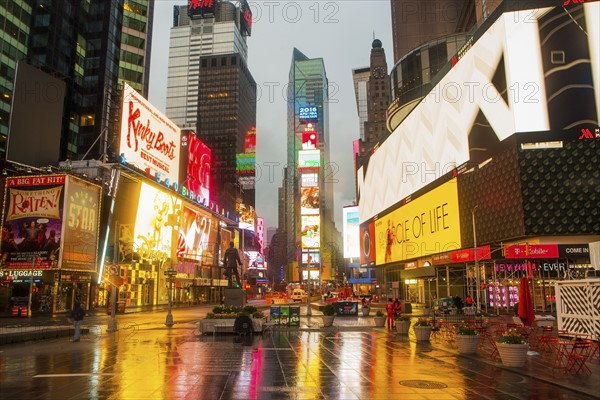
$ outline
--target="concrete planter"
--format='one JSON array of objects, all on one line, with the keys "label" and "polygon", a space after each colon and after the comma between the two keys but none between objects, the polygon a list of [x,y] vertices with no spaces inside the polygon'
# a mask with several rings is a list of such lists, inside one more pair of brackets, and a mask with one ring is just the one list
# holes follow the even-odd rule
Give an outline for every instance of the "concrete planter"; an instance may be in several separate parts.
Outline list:
[{"label": "concrete planter", "polygon": [[370,312],[370,308],[368,307],[362,307],[362,315],[366,317],[369,316]]},{"label": "concrete planter", "polygon": [[408,333],[410,326],[411,322],[409,321],[400,321],[396,320],[395,323],[397,333],[403,335],[408,335]]},{"label": "concrete planter", "polygon": [[260,318],[252,318],[253,328],[254,332],[262,332],[263,329],[264,319]]},{"label": "concrete planter", "polygon": [[413,330],[415,334],[417,342],[418,341],[429,341],[432,328],[431,326],[413,326]]},{"label": "concrete planter", "polygon": [[335,317],[336,316],[329,316],[323,315],[322,318],[323,323],[324,327],[331,327],[333,324]]},{"label": "concrete planter", "polygon": [[374,322],[376,327],[383,327],[385,326],[386,318],[385,316],[380,317],[376,316],[374,316],[373,319]]},{"label": "concrete planter", "polygon": [[529,344],[515,344],[497,343],[498,351],[503,365],[507,367],[522,367],[526,364],[527,354],[529,348]]},{"label": "concrete planter", "polygon": [[480,335],[457,335],[456,340],[459,353],[464,354],[471,354],[475,353],[478,347],[480,340]]}]

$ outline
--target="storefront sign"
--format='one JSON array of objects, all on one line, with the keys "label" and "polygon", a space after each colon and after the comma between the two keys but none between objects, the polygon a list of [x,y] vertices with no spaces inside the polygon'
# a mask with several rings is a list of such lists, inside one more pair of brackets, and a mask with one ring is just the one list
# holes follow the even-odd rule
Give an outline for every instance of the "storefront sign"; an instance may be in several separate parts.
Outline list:
[{"label": "storefront sign", "polygon": [[[470,262],[475,260],[475,252],[473,248],[468,249],[463,249],[451,252],[451,259],[453,263]],[[477,260],[491,259],[491,250],[489,245],[477,247]]]},{"label": "storefront sign", "polygon": [[589,259],[590,255],[590,250],[589,245],[585,244],[579,245],[558,245],[559,258],[582,258]]},{"label": "storefront sign", "polygon": [[432,259],[433,265],[441,265],[448,264],[452,263],[452,259],[451,252],[448,252],[444,253],[436,254],[432,255]]},{"label": "storefront sign", "polygon": [[457,180],[455,178],[402,206],[375,221],[376,249],[376,264],[380,265],[452,250],[461,247],[460,225],[457,186]]},{"label": "storefront sign", "polygon": [[517,245],[511,245],[504,248],[504,254],[505,258],[558,258],[559,256],[558,245],[554,244],[519,244]]}]

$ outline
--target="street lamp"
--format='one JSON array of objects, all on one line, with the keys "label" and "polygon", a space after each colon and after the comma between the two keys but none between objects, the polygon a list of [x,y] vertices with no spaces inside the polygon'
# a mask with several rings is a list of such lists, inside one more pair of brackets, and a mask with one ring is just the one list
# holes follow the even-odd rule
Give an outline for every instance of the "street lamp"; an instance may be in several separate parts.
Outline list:
[{"label": "street lamp", "polygon": [[477,312],[479,313],[481,312],[480,291],[480,275],[477,245],[476,230],[476,226],[475,213],[479,205],[473,206],[472,213],[473,234],[474,246],[474,260],[476,276],[476,290]]},{"label": "street lamp", "polygon": [[164,271],[164,275],[166,276],[169,283],[168,294],[168,310],[165,324],[167,327],[171,327],[174,325],[172,313],[172,291],[173,277],[178,273],[173,269],[172,258],[171,260],[171,264],[168,270]]}]

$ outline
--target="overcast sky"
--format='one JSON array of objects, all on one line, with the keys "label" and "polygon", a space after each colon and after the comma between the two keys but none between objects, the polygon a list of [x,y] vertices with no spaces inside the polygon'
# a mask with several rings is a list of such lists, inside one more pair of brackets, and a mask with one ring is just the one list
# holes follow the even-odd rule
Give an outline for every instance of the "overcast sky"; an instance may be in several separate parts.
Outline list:
[{"label": "overcast sky", "polygon": [[[287,108],[284,94],[290,68],[293,48],[297,48],[310,58],[323,58],[330,85],[330,103],[329,122],[331,145],[330,151],[331,161],[338,166],[334,185],[335,219],[338,230],[342,230],[342,207],[351,204],[355,197],[352,154],[352,141],[359,137],[359,126],[352,79],[352,69],[368,66],[373,35],[382,41],[388,61],[388,69],[392,67],[393,50],[391,40],[390,0],[297,1],[248,1],[253,13],[252,36],[247,39],[249,68],[257,84],[259,95],[257,106],[257,168],[264,172],[256,180],[256,207],[258,216],[265,218],[265,227],[277,227],[277,188],[281,186],[286,157]],[[186,1],[156,0],[154,18],[149,101],[165,113],[169,39],[174,5],[186,4]],[[280,167],[272,168],[270,175],[266,166],[276,162]]]}]

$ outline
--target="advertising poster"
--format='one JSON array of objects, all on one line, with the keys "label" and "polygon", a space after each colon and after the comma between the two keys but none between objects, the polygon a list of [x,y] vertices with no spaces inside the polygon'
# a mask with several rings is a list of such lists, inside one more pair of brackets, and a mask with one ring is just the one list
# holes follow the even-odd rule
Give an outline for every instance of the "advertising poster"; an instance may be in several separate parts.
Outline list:
[{"label": "advertising poster", "polygon": [[[200,203],[209,204],[210,198],[210,178],[212,166],[212,152],[210,148],[197,138],[193,131],[189,131],[181,135],[181,149],[180,172],[179,182],[185,187],[187,192],[192,192],[194,200]],[[190,197],[189,193],[185,196]]]},{"label": "advertising poster", "polygon": [[237,211],[239,215],[239,228],[254,231],[255,219],[256,216],[254,208],[251,206],[239,203],[236,204]]},{"label": "advertising poster", "polygon": [[6,179],[6,187],[4,203],[1,248],[6,269],[23,269],[32,268],[32,262],[36,260],[36,268],[57,268],[58,264],[63,223],[61,217],[63,212],[66,175],[11,177]]},{"label": "advertising poster", "polygon": [[301,208],[301,215],[318,215],[319,213],[320,202],[319,199],[319,187],[301,187],[301,198],[300,202]]},{"label": "advertising poster", "polygon": [[298,170],[315,170],[319,169],[320,165],[320,150],[300,150],[298,153]]},{"label": "advertising poster", "polygon": [[420,257],[431,254],[444,252],[461,248],[459,208],[456,177],[449,181],[389,213],[375,220],[376,250],[376,264],[380,265],[412,258]]},{"label": "advertising poster", "polygon": [[343,207],[343,227],[344,249],[344,258],[356,258],[360,257],[360,246],[359,242],[360,240],[359,217],[358,206]]},{"label": "advertising poster", "polygon": [[98,247],[99,221],[101,194],[100,187],[79,179],[69,176],[66,187],[64,219],[64,229],[62,257],[60,265],[62,269],[95,271],[96,266]]},{"label": "advertising poster", "polygon": [[301,218],[301,236],[302,248],[316,248],[320,247],[320,215],[302,215]]},{"label": "advertising poster", "polygon": [[302,132],[302,149],[305,150],[313,150],[317,149],[317,141],[318,137],[316,132],[311,130],[306,131]]},{"label": "advertising poster", "polygon": [[212,261],[216,234],[216,221],[214,221],[209,213],[197,210],[184,206],[181,218],[180,224],[178,244],[178,257],[203,261]]},{"label": "advertising poster", "polygon": [[376,259],[375,231],[374,225],[374,221],[370,220],[360,226],[360,262],[361,266],[365,266],[370,265],[375,263]]},{"label": "advertising poster", "polygon": [[301,176],[301,186],[304,187],[314,187],[318,186],[318,174],[315,172],[309,172],[307,173],[302,173]]},{"label": "advertising poster", "polygon": [[288,306],[280,306],[280,324],[283,325],[287,326],[289,324],[290,312],[290,307]]},{"label": "advertising poster", "polygon": [[293,326],[296,327],[300,325],[300,307],[298,306],[289,306],[289,326]]},{"label": "advertising poster", "polygon": [[280,306],[271,306],[270,309],[270,318],[275,324],[279,325],[280,323]]},{"label": "advertising poster", "polygon": [[143,258],[154,259],[163,259],[171,256],[171,247],[172,227],[165,225],[168,221],[169,215],[175,214],[175,208],[180,208],[181,201],[179,199],[167,192],[145,183],[142,183],[140,193],[134,235],[134,246],[137,251]]},{"label": "advertising poster", "polygon": [[181,132],[179,128],[135,90],[124,82],[123,87],[123,96],[120,145],[120,152],[125,158],[126,163],[131,165],[162,182],[168,182],[172,185],[179,182],[179,164],[181,137]]}]

